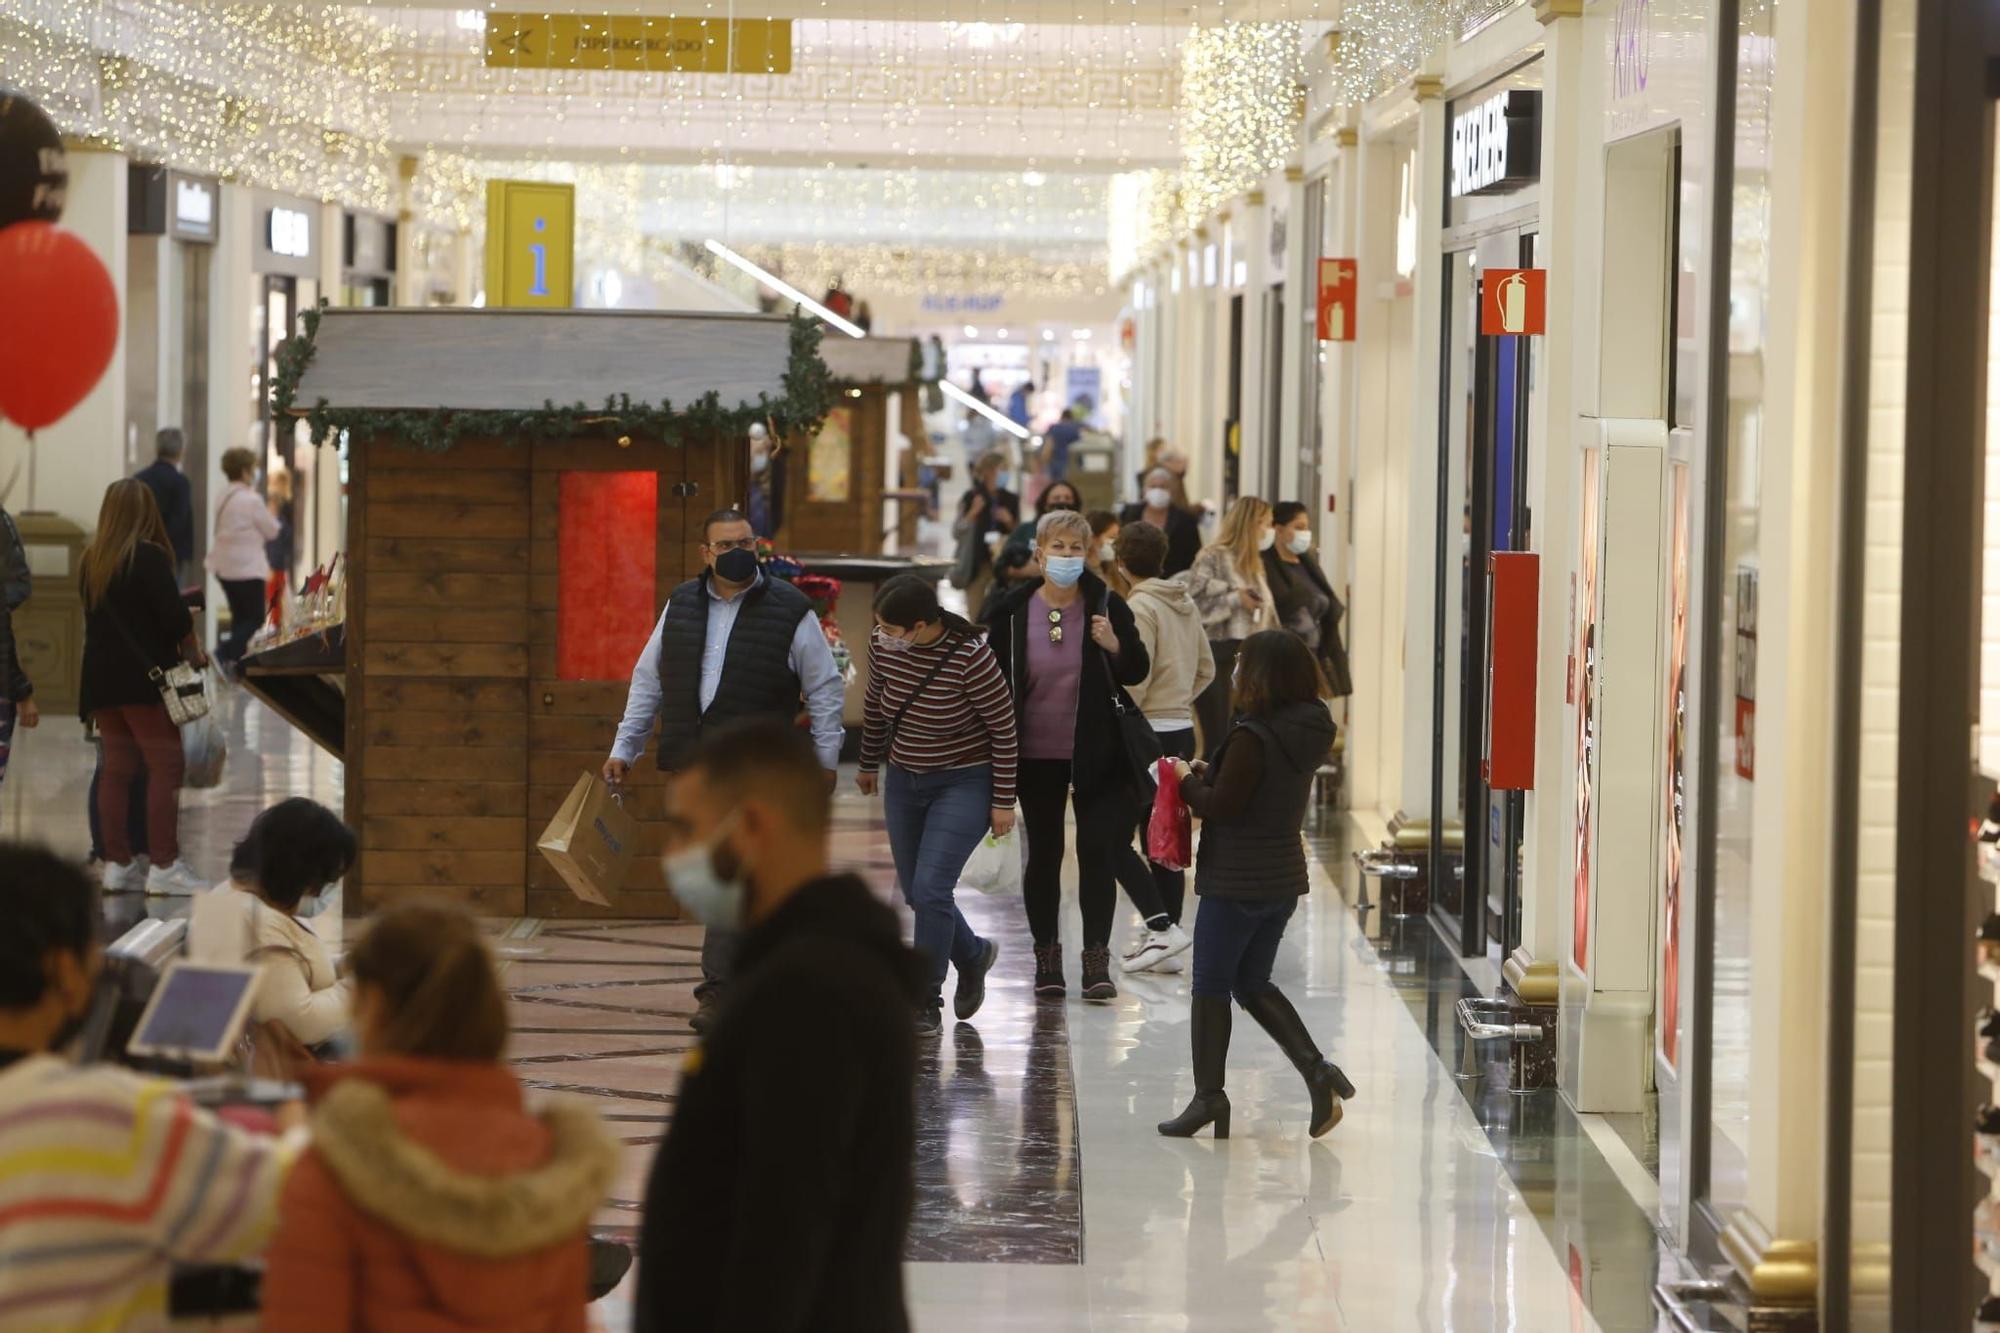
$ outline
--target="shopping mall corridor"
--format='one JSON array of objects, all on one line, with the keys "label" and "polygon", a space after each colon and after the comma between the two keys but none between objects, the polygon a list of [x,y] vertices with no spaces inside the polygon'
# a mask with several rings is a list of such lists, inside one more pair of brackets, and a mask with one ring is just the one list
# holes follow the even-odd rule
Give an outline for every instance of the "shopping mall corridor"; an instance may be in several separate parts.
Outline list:
[{"label": "shopping mall corridor", "polygon": [[[1314,891],[1289,935],[1276,977],[1360,1090],[1339,1127],[1317,1143],[1304,1136],[1305,1093],[1280,1052],[1251,1022],[1237,1023],[1227,1080],[1236,1116],[1230,1141],[1160,1139],[1153,1123],[1177,1111],[1189,1093],[1186,975],[1126,978],[1114,1004],[1036,1004],[1029,991],[1027,931],[1014,902],[965,895],[975,928],[1002,941],[1003,957],[983,1012],[929,1041],[919,1084],[918,1206],[908,1245],[910,1302],[918,1329],[1630,1330],[1654,1328],[1649,1298],[1663,1252],[1653,1228],[1642,1127],[1636,1153],[1600,1122],[1568,1113],[1551,1091],[1520,1098],[1505,1091],[1504,1070],[1461,1083],[1450,1003],[1471,983],[1425,922],[1356,911],[1345,815],[1326,811],[1315,834]],[[678,1067],[690,1045],[698,931],[688,925],[515,920],[492,923],[516,1006],[515,1065],[534,1086],[592,1098],[628,1147],[623,1170],[598,1224],[606,1235],[636,1230],[647,1167],[672,1109]],[[231,842],[264,803],[298,792],[338,804],[341,771],[262,706],[239,695],[226,702],[233,754],[224,788],[185,796],[192,860],[219,877]],[[74,722],[54,720],[21,738],[0,801],[0,836],[33,836],[81,855],[90,752]],[[878,805],[844,785],[837,807],[835,859],[894,891]],[[106,908],[116,918],[175,911],[185,900],[120,898]],[[626,1327],[623,1291],[596,1308],[605,1329]]]}]

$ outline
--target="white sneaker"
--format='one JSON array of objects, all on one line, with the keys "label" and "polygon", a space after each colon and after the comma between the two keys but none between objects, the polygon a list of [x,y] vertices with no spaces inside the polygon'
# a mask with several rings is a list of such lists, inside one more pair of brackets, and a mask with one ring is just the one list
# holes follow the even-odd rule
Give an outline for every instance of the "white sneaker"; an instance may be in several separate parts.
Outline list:
[{"label": "white sneaker", "polygon": [[1157,969],[1159,963],[1167,959],[1174,958],[1191,947],[1192,940],[1178,924],[1170,924],[1165,931],[1147,931],[1131,951],[1124,956],[1121,965],[1123,971],[1129,973]]},{"label": "white sneaker", "polygon": [[208,889],[209,883],[184,860],[177,860],[170,867],[152,867],[146,875],[145,890],[147,894],[159,896],[190,896]]},{"label": "white sneaker", "polygon": [[1178,954],[1158,960],[1149,970],[1155,974],[1179,974],[1183,972],[1184,966],[1182,958]]},{"label": "white sneaker", "polygon": [[107,860],[100,863],[100,882],[105,892],[139,892],[144,886],[148,867],[141,861],[136,859],[122,866]]}]

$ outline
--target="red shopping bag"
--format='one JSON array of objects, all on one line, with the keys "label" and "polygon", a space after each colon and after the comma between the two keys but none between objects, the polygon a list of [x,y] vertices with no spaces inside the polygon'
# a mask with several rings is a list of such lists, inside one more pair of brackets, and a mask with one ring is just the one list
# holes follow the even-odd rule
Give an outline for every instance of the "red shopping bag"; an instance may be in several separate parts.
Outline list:
[{"label": "red shopping bag", "polygon": [[1179,784],[1171,758],[1162,758],[1155,764],[1156,792],[1147,832],[1147,854],[1150,860],[1169,870],[1184,870],[1191,862],[1191,815],[1179,792]]}]

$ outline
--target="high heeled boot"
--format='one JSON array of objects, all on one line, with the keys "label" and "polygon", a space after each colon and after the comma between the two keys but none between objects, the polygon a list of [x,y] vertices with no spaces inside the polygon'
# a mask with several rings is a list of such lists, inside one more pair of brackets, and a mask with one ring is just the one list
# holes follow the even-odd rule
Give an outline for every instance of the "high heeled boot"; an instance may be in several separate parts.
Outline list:
[{"label": "high heeled boot", "polygon": [[1304,1078],[1311,1097],[1312,1112],[1309,1133],[1315,1138],[1327,1133],[1343,1116],[1342,1101],[1355,1097],[1355,1088],[1339,1068],[1324,1059],[1289,1000],[1273,985],[1243,998],[1244,1007],[1281,1048]]},{"label": "high heeled boot", "polygon": [[1212,1123],[1214,1139],[1229,1138],[1230,1104],[1223,1087],[1232,1020],[1230,996],[1197,995],[1192,998],[1190,1020],[1192,1054],[1196,1093],[1184,1111],[1178,1116],[1156,1126],[1162,1136],[1189,1137]]}]

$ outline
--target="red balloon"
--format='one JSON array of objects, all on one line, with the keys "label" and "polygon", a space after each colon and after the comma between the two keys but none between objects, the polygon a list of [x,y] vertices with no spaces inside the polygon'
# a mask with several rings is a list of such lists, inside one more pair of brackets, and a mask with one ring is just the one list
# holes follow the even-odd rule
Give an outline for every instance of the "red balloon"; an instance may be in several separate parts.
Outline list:
[{"label": "red balloon", "polygon": [[0,230],[0,415],[31,431],[59,421],[95,387],[112,359],[121,326],[117,293],[106,267],[76,234],[44,221],[24,221]]}]

